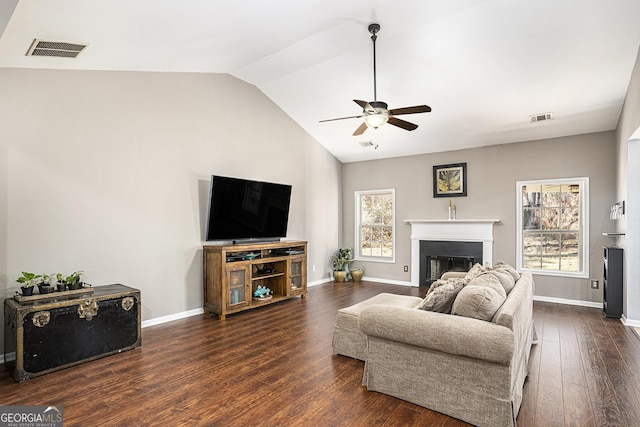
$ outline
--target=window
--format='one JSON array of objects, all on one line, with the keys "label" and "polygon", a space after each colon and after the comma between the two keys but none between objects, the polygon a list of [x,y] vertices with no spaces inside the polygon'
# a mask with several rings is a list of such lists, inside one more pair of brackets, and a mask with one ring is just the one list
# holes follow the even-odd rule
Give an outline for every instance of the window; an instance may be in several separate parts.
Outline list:
[{"label": "window", "polygon": [[517,182],[517,268],[531,271],[537,274],[542,274],[585,278],[589,276],[588,261],[588,178],[574,178],[572,179],[561,179]]},{"label": "window", "polygon": [[388,190],[356,191],[355,196],[356,230],[355,243],[355,257],[359,259],[386,262],[395,262],[395,189]]}]

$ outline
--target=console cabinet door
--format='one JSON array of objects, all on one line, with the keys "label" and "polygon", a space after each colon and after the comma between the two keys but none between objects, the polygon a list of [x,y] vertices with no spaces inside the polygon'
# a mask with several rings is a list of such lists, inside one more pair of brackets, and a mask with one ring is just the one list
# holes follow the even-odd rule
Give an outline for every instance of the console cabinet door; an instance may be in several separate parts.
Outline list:
[{"label": "console cabinet door", "polygon": [[289,272],[288,274],[289,278],[289,284],[288,295],[300,295],[306,293],[306,256],[293,258],[288,260]]},{"label": "console cabinet door", "polygon": [[236,265],[231,264],[226,267],[226,284],[225,306],[228,311],[244,307],[248,305],[251,297],[250,292],[251,281],[250,268],[250,264]]}]

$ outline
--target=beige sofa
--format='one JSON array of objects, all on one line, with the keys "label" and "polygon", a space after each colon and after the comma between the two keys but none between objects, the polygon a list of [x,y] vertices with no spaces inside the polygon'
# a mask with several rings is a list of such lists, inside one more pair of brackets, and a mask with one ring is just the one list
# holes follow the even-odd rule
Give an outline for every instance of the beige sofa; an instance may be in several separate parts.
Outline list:
[{"label": "beige sofa", "polygon": [[[479,426],[514,426],[522,399],[523,386],[528,370],[528,362],[532,343],[536,338],[532,315],[534,284],[530,273],[523,273],[490,321],[448,314],[419,310],[420,298],[387,294],[382,294],[339,312],[334,335],[334,352],[365,360],[363,384],[371,391],[381,392],[448,415]],[[357,319],[358,331],[345,326],[353,325],[353,315]],[[343,345],[350,341],[350,349]]]}]

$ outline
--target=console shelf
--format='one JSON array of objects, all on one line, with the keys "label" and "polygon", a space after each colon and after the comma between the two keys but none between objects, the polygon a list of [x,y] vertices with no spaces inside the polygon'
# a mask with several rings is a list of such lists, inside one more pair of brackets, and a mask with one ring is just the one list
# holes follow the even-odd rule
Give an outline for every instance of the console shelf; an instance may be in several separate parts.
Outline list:
[{"label": "console shelf", "polygon": [[[301,241],[276,242],[249,244],[209,245],[203,246],[204,260],[204,276],[203,285],[205,314],[216,313],[222,321],[226,315],[243,311],[300,296],[304,298],[307,291],[306,266],[307,260],[307,242]],[[263,300],[253,299],[253,293],[260,286],[265,286],[273,291],[272,298]]]}]

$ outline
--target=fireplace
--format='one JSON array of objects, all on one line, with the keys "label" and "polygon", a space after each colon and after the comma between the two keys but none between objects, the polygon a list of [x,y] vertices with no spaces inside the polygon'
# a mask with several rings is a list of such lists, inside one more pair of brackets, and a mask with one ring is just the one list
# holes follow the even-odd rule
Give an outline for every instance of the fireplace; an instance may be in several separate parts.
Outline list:
[{"label": "fireplace", "polygon": [[[467,220],[404,220],[411,225],[411,285],[416,286],[428,286],[432,281],[437,279],[444,271],[467,270],[470,263],[493,264],[493,225],[500,221],[495,219]],[[420,252],[425,246],[428,250],[424,254],[431,255],[428,261]],[[431,250],[432,245],[435,245],[439,253]],[[429,276],[430,283],[426,283]]]},{"label": "fireplace", "polygon": [[419,286],[430,286],[433,282],[437,280],[445,273],[451,271],[466,272],[476,263],[483,264],[483,242],[443,241],[420,240],[420,247]]}]

